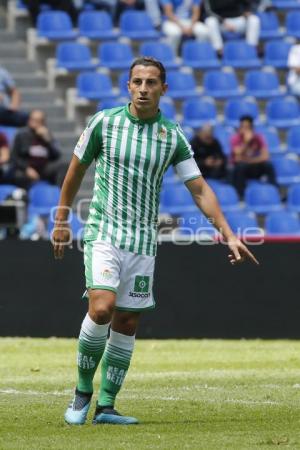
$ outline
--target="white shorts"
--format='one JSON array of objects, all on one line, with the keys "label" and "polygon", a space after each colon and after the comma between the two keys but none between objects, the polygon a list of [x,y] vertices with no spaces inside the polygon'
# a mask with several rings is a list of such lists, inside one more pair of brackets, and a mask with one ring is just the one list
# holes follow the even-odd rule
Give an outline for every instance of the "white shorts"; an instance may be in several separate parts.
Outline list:
[{"label": "white shorts", "polygon": [[152,289],[155,260],[154,256],[141,255],[122,250],[106,242],[93,240],[95,241],[86,241],[84,245],[84,260],[85,266],[86,288],[110,290],[116,293],[116,308],[120,310],[129,311],[141,311],[147,309],[153,309],[155,306]]}]

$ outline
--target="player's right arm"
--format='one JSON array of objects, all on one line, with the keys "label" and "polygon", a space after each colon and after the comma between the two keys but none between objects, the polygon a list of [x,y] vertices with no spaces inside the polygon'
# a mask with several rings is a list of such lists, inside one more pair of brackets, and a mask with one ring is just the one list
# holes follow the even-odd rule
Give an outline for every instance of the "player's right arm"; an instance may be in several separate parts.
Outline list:
[{"label": "player's right arm", "polygon": [[55,217],[55,224],[52,236],[52,240],[54,248],[54,255],[56,259],[62,259],[64,254],[64,248],[69,241],[70,243],[70,230],[68,224],[68,220],[69,212],[72,206],[75,197],[80,187],[83,178],[88,167],[86,164],[82,164],[76,155],[73,155],[62,186],[60,198]]}]

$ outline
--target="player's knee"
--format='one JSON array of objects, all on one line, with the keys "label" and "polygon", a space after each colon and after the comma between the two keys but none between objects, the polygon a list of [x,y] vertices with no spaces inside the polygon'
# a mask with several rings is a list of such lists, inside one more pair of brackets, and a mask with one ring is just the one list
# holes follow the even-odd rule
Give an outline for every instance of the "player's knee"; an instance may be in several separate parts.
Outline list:
[{"label": "player's knee", "polygon": [[115,295],[109,292],[101,293],[92,292],[89,296],[89,315],[95,322],[100,324],[104,323],[108,323],[111,319],[114,308],[115,302]]}]

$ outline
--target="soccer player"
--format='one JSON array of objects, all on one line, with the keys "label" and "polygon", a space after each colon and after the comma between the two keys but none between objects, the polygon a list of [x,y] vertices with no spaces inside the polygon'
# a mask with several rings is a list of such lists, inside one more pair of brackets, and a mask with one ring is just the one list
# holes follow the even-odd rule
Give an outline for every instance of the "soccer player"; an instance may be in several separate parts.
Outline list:
[{"label": "soccer player", "polygon": [[156,249],[157,219],[160,189],[164,173],[172,163],[180,177],[190,191],[197,205],[207,216],[212,218],[216,227],[222,234],[230,250],[230,263],[235,264],[248,258],[257,264],[256,259],[243,243],[234,236],[223,215],[213,192],[203,178],[194,160],[191,148],[179,126],[164,118],[159,109],[159,99],[167,90],[165,67],[158,61],[149,57],[142,57],[135,60],[130,69],[128,85],[131,101],[128,105],[99,112],[91,120],[78,141],[63,184],[53,232],[54,256],[62,259],[70,234],[66,226],[68,213],[88,166],[95,160],[96,165],[94,190],[84,236],[84,254],[86,285],[89,302],[88,312],[82,323],[78,347],[78,379],[74,398],[65,413],[65,421],[70,424],[84,424],[91,402],[94,375],[101,359],[101,386],[99,391],[93,423],[130,424],[138,423],[137,419],[119,414],[114,407],[116,398],[128,370],[134,347],[136,330],[141,312],[154,307],[152,292],[153,276]]}]

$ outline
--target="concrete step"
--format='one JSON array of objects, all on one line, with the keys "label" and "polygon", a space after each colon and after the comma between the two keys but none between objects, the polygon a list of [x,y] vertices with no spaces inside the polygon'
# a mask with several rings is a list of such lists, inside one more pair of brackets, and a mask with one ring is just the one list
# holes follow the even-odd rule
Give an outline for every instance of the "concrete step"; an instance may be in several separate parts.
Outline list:
[{"label": "concrete step", "polygon": [[0,58],[11,58],[11,59],[16,58],[26,58],[26,45],[22,42],[14,42],[14,41],[8,45],[8,43],[2,43],[0,40]]},{"label": "concrete step", "polygon": [[1,26],[1,20],[2,18],[0,15],[0,25],[1,27],[0,32],[0,40],[1,44],[4,43],[16,43],[21,41],[16,37],[14,33],[8,31]]},{"label": "concrete step", "polygon": [[18,88],[47,88],[47,80],[45,76],[41,75],[37,75],[34,73],[30,74],[22,74],[14,75],[14,79]]},{"label": "concrete step", "polygon": [[48,91],[44,89],[36,88],[20,88],[22,99],[24,103],[39,103],[37,104],[43,103],[41,104],[50,103],[54,101],[55,101],[56,93],[54,92]]},{"label": "concrete step", "polygon": [[23,74],[23,75],[27,74],[32,74],[40,69],[36,62],[28,61],[25,59],[19,59],[5,58],[1,57],[1,65],[5,68],[14,76],[14,74],[18,75]]},{"label": "concrete step", "polygon": [[[56,118],[60,117],[65,118],[65,110],[64,106],[58,105],[54,104],[45,104],[43,105],[43,109],[47,116],[48,120],[51,118]],[[35,104],[26,102],[22,102],[22,109],[29,111],[36,107],[37,106],[41,106]]]},{"label": "concrete step", "polygon": [[47,123],[50,129],[51,130],[56,133],[59,132],[68,132],[73,133],[74,136],[77,136],[77,133],[75,133],[75,126],[76,126],[75,122],[66,120],[67,119],[61,118],[52,118],[54,117],[47,119]]}]

